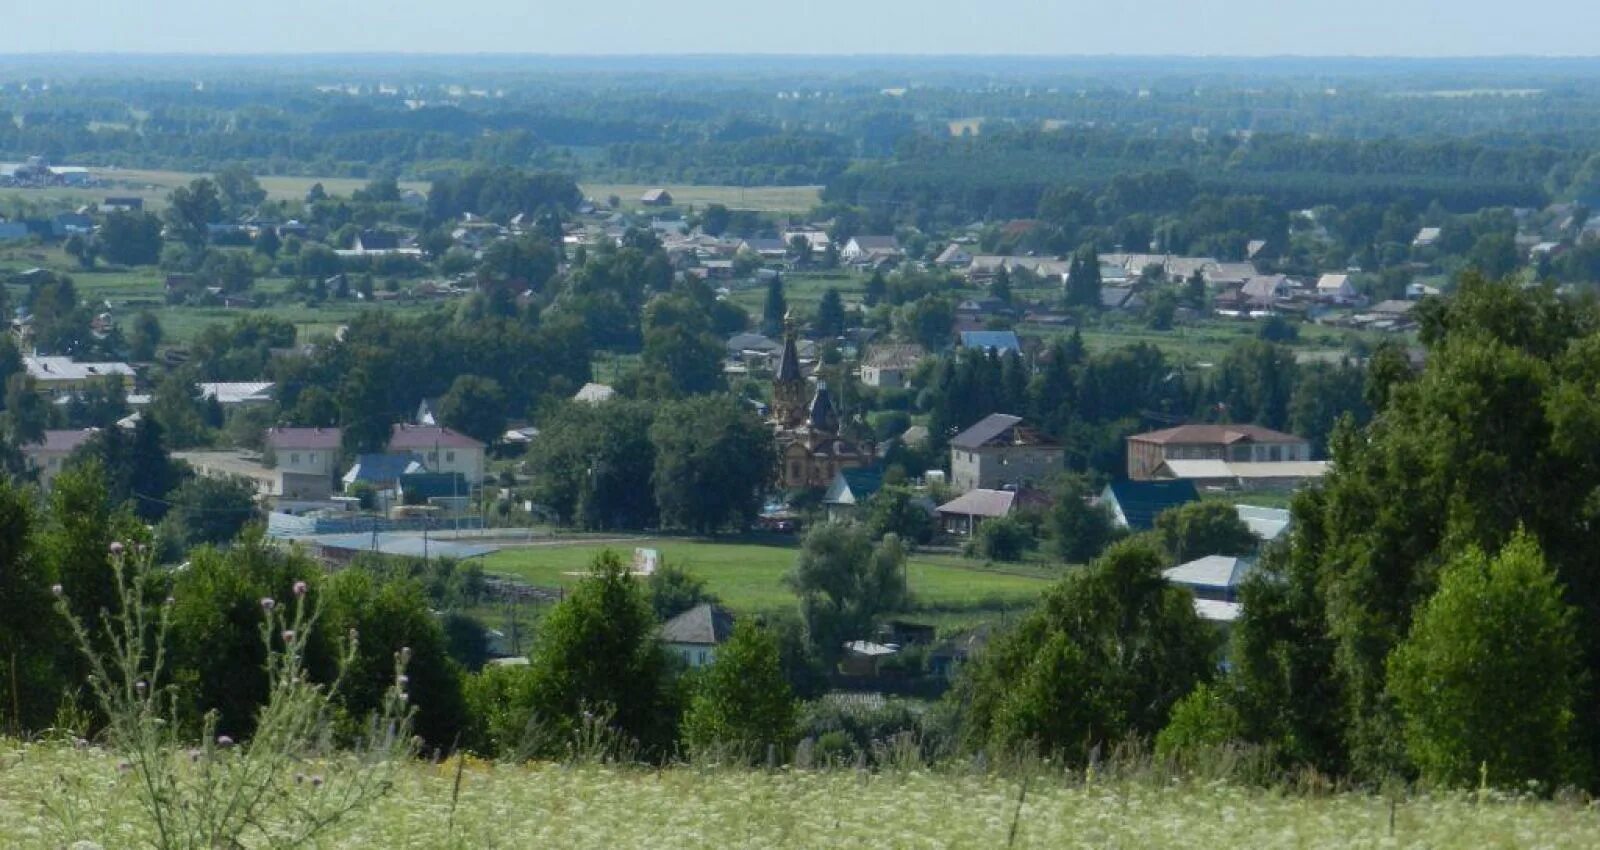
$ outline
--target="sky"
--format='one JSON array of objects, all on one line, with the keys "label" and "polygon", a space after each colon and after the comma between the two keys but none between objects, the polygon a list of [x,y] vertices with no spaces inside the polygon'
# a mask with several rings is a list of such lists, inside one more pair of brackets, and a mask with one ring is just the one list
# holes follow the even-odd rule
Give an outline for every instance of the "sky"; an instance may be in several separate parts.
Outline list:
[{"label": "sky", "polygon": [[768,0],[473,0],[467,3],[429,0],[78,0],[66,7],[35,0],[0,0],[0,54],[69,52],[217,54],[308,53],[792,54],[1329,56],[1591,56],[1600,54],[1600,4],[1584,0],[1274,0],[802,0],[782,4]]}]

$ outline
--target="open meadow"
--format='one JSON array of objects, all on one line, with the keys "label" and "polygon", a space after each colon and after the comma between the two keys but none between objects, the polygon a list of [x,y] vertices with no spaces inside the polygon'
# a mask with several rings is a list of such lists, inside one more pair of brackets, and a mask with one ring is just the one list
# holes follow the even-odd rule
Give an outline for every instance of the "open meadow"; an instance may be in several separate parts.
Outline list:
[{"label": "open meadow", "polygon": [[[525,767],[472,761],[460,772],[451,762],[420,763],[402,772],[391,795],[334,829],[317,847],[435,850],[439,848],[757,848],[1243,848],[1591,848],[1600,845],[1600,817],[1587,805],[1461,795],[1397,800],[1357,793],[1303,795],[1214,783],[1129,779],[1095,780],[1044,772],[1028,781],[1024,800],[1020,780],[951,769],[860,773],[850,770],[762,772],[681,767],[661,770],[532,764]],[[57,850],[87,840],[104,849],[140,846],[148,835],[129,772],[119,772],[112,756],[55,744],[20,745],[0,743],[0,833],[8,850]],[[68,818],[48,814],[46,802]]]},{"label": "open meadow", "polygon": [[[1061,567],[1036,564],[993,566],[956,556],[918,552],[908,558],[906,580],[918,610],[956,614],[1017,608],[1030,604],[1060,573]],[[744,543],[720,543],[670,540],[642,540],[636,545],[658,549],[665,562],[683,567],[706,581],[707,588],[736,612],[754,612],[794,608],[795,596],[782,580],[799,554],[798,547]],[[628,559],[632,547],[619,545],[581,544],[507,549],[487,555],[482,564],[486,572],[513,577],[541,587],[570,587],[580,581],[597,555],[608,548]]]}]

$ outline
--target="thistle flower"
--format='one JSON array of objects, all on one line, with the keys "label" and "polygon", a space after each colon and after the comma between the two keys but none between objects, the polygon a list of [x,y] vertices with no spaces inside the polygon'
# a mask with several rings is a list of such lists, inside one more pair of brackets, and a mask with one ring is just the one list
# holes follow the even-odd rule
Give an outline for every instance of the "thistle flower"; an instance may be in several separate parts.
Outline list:
[{"label": "thistle flower", "polygon": [[58,583],[51,586],[51,591],[55,596],[59,597],[63,595],[64,589],[61,584]]},{"label": "thistle flower", "polygon": [[264,611],[270,612],[274,610],[276,604],[274,599],[270,597],[264,597],[260,600],[260,604]]},{"label": "thistle flower", "polygon": [[293,642],[295,638],[296,634],[294,630],[284,630],[281,636],[285,643]]},{"label": "thistle flower", "polygon": [[403,646],[399,653],[400,661],[403,663],[407,663],[411,660],[412,654],[411,648],[408,646]]},{"label": "thistle flower", "polygon": [[311,782],[313,786],[320,788],[324,781],[320,775],[316,775],[311,778]]},{"label": "thistle flower", "polygon": [[308,592],[308,586],[306,582],[302,580],[296,580],[292,586],[294,595],[297,597],[302,597]]},{"label": "thistle flower", "polygon": [[396,679],[396,683],[401,686],[403,686],[409,683],[409,677],[404,674],[399,674]]},{"label": "thistle flower", "polygon": [[224,735],[219,735],[216,739],[216,745],[220,748],[226,749],[230,748],[234,745],[234,741],[230,736]]},{"label": "thistle flower", "polygon": [[147,684],[144,680],[135,681],[135,690],[142,695],[147,690]]},{"label": "thistle flower", "polygon": [[110,553],[114,556],[120,556],[124,550],[124,545],[119,541],[114,541],[110,543],[109,548]]}]

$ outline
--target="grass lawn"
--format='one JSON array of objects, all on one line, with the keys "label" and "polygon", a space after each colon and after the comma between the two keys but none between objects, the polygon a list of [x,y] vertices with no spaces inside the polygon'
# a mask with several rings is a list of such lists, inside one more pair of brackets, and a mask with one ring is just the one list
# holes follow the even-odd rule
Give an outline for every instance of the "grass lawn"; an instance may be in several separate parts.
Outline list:
[{"label": "grass lawn", "polygon": [[603,205],[612,194],[619,198],[623,209],[631,210],[643,208],[638,199],[646,192],[658,188],[665,188],[671,195],[675,206],[700,208],[715,203],[734,209],[778,213],[805,213],[819,204],[821,186],[761,186],[751,187],[712,185],[582,183],[580,187],[585,195]]},{"label": "grass lawn", "polygon": [[[781,579],[791,569],[799,550],[795,547],[742,543],[663,540],[642,541],[639,545],[658,549],[667,562],[683,566],[706,581],[709,589],[736,611],[768,611],[793,608],[796,599]],[[948,555],[916,553],[908,561],[908,581],[916,606],[934,613],[959,614],[1027,605],[1049,586],[1058,568],[1040,564],[1021,564],[990,568],[979,562]],[[569,546],[544,546],[503,550],[487,556],[482,563],[486,572],[517,577],[537,586],[569,587],[577,583],[597,554],[608,547],[626,557],[631,555],[632,544],[612,546],[577,544]]]}]

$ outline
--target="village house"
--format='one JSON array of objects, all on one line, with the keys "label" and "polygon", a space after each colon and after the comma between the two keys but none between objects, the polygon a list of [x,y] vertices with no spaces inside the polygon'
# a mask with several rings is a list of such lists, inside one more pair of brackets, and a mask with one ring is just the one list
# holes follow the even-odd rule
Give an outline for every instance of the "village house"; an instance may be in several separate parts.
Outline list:
[{"label": "village house", "polygon": [[935,265],[946,268],[964,268],[970,266],[973,261],[973,256],[962,244],[951,242],[938,256],[935,260]]},{"label": "village house", "polygon": [[663,188],[654,188],[643,193],[640,198],[640,203],[646,206],[665,207],[669,207],[674,204],[674,200],[670,192]]},{"label": "village house", "polygon": [[921,345],[911,344],[877,345],[870,349],[861,366],[860,378],[863,385],[883,389],[896,389],[908,386],[910,375],[927,356],[927,352]]},{"label": "village house", "polygon": [[36,472],[42,490],[48,491],[52,488],[54,480],[62,471],[71,454],[93,437],[98,428],[68,430],[45,430],[42,441],[20,445],[19,449],[30,468]]},{"label": "village house", "polygon": [[1150,480],[1157,477],[1157,469],[1169,461],[1214,460],[1232,463],[1268,463],[1310,461],[1310,444],[1304,438],[1249,424],[1190,424],[1128,437],[1128,477],[1133,480]]},{"label": "village house", "polygon": [[399,500],[398,486],[401,477],[427,471],[425,466],[412,454],[392,454],[373,453],[359,455],[353,465],[342,477],[343,490],[346,495],[355,495],[361,488],[370,488],[376,494],[379,510],[385,511]]},{"label": "village house", "polygon": [[658,638],[667,651],[676,655],[690,668],[699,668],[714,663],[717,647],[729,640],[735,623],[733,615],[721,606],[709,603],[702,603],[670,619],[660,627]]},{"label": "village house", "polygon": [[796,239],[804,239],[814,253],[818,255],[823,254],[833,243],[825,230],[815,229],[791,229],[783,232],[781,238],[785,245],[793,245]]},{"label": "village house", "polygon": [[739,253],[755,255],[764,263],[772,264],[781,263],[787,258],[789,247],[788,243],[778,238],[763,238],[753,237],[742,240],[739,245]]},{"label": "village house", "polygon": [[342,431],[337,428],[313,428],[273,427],[265,433],[266,465],[274,470],[277,480],[275,495],[296,500],[319,500],[331,497],[341,446]]},{"label": "village house", "polygon": [[402,474],[397,480],[395,494],[400,504],[413,507],[424,506],[438,511],[437,516],[448,518],[463,516],[470,512],[473,501],[473,487],[466,477],[458,472],[413,472]]},{"label": "village house", "polygon": [[959,347],[964,348],[971,348],[985,350],[1001,356],[1011,352],[1022,353],[1021,341],[1015,331],[962,331],[959,335]]},{"label": "village house", "polygon": [[409,453],[418,457],[431,472],[439,474],[458,474],[464,477],[471,489],[475,490],[483,482],[485,465],[485,447],[483,443],[443,426],[425,426],[397,423],[393,427],[388,446],[388,453]]},{"label": "village house", "polygon": [[1064,449],[1035,429],[1026,425],[1021,417],[998,413],[989,415],[950,440],[951,462],[951,483],[956,490],[964,492],[979,489],[1017,488],[1046,481],[1064,468]]},{"label": "village house", "polygon": [[849,468],[838,471],[822,499],[829,521],[840,521],[858,517],[864,504],[883,486],[883,473],[881,469],[869,468]]},{"label": "village house", "polygon": [[898,261],[904,256],[897,239],[892,236],[857,236],[851,238],[840,252],[840,258],[843,262],[853,265],[876,265]]},{"label": "village house", "polygon": [[1241,557],[1210,555],[1164,570],[1163,575],[1170,583],[1190,590],[1194,598],[1194,609],[1201,619],[1224,626],[1235,622],[1243,611],[1238,599],[1238,588],[1254,570],[1255,564],[1253,559]]},{"label": "village house", "polygon": [[584,385],[573,397],[574,401],[595,405],[606,402],[616,396],[615,388],[605,384],[590,382]]},{"label": "village house", "polygon": [[982,488],[969,491],[936,508],[943,531],[948,534],[966,536],[973,534],[986,521],[1011,516],[1020,509],[1027,507],[1043,510],[1049,508],[1050,500],[1039,490],[1015,490]]},{"label": "village house", "polygon": [[1331,273],[1320,276],[1316,286],[1316,294],[1319,299],[1339,304],[1348,304],[1356,302],[1359,298],[1359,293],[1351,283],[1349,274],[1338,274]]},{"label": "village house", "polygon": [[88,387],[91,383],[104,381],[108,377],[119,378],[126,390],[133,386],[135,373],[132,367],[125,363],[115,362],[77,362],[66,356],[43,356],[35,355],[23,357],[24,367],[41,392],[49,397],[56,398],[74,394]]},{"label": "village house", "polygon": [[1167,510],[1200,500],[1199,495],[1193,483],[1185,480],[1163,481],[1116,480],[1109,483],[1101,492],[1097,503],[1108,508],[1117,527],[1137,531],[1145,531],[1153,529],[1156,517]]}]

